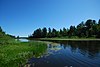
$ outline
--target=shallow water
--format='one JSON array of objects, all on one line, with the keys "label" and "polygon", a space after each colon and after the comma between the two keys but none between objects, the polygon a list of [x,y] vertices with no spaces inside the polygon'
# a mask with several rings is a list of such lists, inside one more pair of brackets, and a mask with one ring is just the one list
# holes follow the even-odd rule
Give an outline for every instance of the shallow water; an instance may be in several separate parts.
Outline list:
[{"label": "shallow water", "polygon": [[30,40],[26,39],[15,39],[18,41],[24,42],[28,42]]},{"label": "shallow water", "polygon": [[46,52],[44,52],[44,53],[41,57],[37,58],[33,58],[35,57],[29,59],[27,63],[30,67],[100,67],[100,41],[53,41],[55,42],[51,42],[46,45],[48,46]]}]

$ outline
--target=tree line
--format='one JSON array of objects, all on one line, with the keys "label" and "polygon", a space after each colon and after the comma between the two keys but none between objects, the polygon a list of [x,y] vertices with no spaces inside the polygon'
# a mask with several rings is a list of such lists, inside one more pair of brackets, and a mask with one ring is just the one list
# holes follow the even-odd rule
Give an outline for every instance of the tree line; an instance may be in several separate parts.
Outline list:
[{"label": "tree line", "polygon": [[87,37],[85,38],[93,37],[100,38],[100,18],[99,21],[96,22],[95,20],[89,19],[85,22],[83,20],[81,23],[76,26],[72,26],[72,24],[69,29],[67,28],[66,30],[65,26],[63,29],[57,30],[53,28],[54,29],[48,28],[48,29],[45,27],[41,29],[41,28],[36,29],[33,33],[33,34],[28,37],[31,38],[47,38],[60,37],[69,37],[69,38],[73,36],[82,37]]},{"label": "tree line", "polygon": [[0,38],[4,38],[8,37],[15,38],[15,36],[8,34],[5,33],[1,27],[0,25]]}]

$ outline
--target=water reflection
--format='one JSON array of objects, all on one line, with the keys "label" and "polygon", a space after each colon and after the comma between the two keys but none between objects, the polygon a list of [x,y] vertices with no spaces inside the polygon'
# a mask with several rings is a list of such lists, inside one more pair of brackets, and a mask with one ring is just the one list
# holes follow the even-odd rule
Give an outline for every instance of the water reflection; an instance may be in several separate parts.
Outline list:
[{"label": "water reflection", "polygon": [[[56,49],[62,49],[58,47],[62,46],[65,50],[66,48],[70,47],[70,49],[72,53],[74,52],[74,53],[77,53],[77,51],[83,55],[90,58],[93,58],[97,57],[100,54],[100,42],[99,41],[55,41],[56,42],[56,45],[53,42],[52,44],[49,44],[49,48],[52,50],[52,49],[55,49],[56,50]],[[59,44],[57,44],[58,42]],[[59,44],[60,44],[60,45]]]},{"label": "water reflection", "polygon": [[[94,58],[97,57],[100,54],[100,42],[99,41],[77,41],[77,42],[76,41],[71,42],[71,41],[67,41],[67,42],[66,41],[59,42],[61,44],[61,46],[63,46],[64,49],[66,49],[66,47],[70,46],[70,48],[72,52],[77,52],[77,51],[83,55],[89,57],[89,58]],[[63,44],[63,45],[62,45]]]},{"label": "water reflection", "polygon": [[57,51],[61,49],[60,44],[54,43],[50,44],[48,44],[48,50]]},{"label": "water reflection", "polygon": [[18,41],[24,42],[28,42],[30,40],[26,39],[15,39]]},{"label": "water reflection", "polygon": [[70,66],[75,67],[79,67],[77,66],[82,67],[99,67],[100,65],[100,42],[98,41],[55,41],[51,42],[47,44],[48,46],[47,50],[46,51],[42,56],[43,57],[38,58],[34,58],[34,57],[29,59],[29,61],[30,67],[67,67],[65,66],[70,67]]}]

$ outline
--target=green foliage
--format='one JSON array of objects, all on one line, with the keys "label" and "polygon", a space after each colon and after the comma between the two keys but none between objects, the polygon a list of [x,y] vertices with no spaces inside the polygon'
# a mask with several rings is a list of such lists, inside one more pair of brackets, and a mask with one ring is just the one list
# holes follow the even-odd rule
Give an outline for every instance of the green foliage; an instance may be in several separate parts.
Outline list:
[{"label": "green foliage", "polygon": [[0,28],[0,38],[5,38],[6,39],[11,38],[15,38],[15,36],[7,34],[3,31],[1,27]]},{"label": "green foliage", "polygon": [[19,42],[13,41],[11,44],[11,41],[8,45],[8,43],[3,43],[3,45],[0,45],[0,66],[3,67],[17,67],[24,66],[26,64],[27,60],[28,59],[32,57],[37,57],[37,58],[41,57],[41,56],[45,51],[47,47],[44,43],[38,42]]},{"label": "green foliage", "polygon": [[67,35],[67,30],[68,29],[64,28],[63,27],[62,36],[67,36],[68,34]]},{"label": "green foliage", "polygon": [[53,37],[57,37],[57,33],[56,29],[53,28],[52,31],[52,35],[51,36]]},{"label": "green foliage", "polygon": [[1,26],[0,28],[0,32],[3,32]]},{"label": "green foliage", "polygon": [[51,28],[48,28],[48,30],[47,37],[50,38],[51,38],[51,34],[52,36],[51,32],[52,34],[51,29]]},{"label": "green foliage", "polygon": [[98,24],[100,25],[100,20],[99,18]]},{"label": "green foliage", "polygon": [[[41,57],[41,56],[45,51],[47,47],[47,45],[43,43],[39,42],[22,42],[15,40],[15,37],[11,35],[7,34],[5,34],[1,28],[0,26],[0,67],[24,67],[24,66],[29,58],[33,57],[37,57],[37,58]],[[41,29],[36,30],[40,33]]]},{"label": "green foliage", "polygon": [[32,33],[33,37],[37,38],[41,38],[42,36],[42,31],[39,27],[39,29],[35,30],[33,34]]},{"label": "green foliage", "polygon": [[66,37],[66,36],[70,38],[74,36],[77,36],[81,38],[82,37],[83,38],[84,37],[88,38],[92,37],[96,38],[94,37],[100,38],[100,18],[98,22],[98,24],[95,20],[89,19],[85,22],[83,22],[83,21],[75,27],[76,26],[70,26],[70,29],[65,29],[67,28],[60,29],[60,31],[57,31],[57,30],[53,28],[54,29],[49,28],[48,30],[45,28],[42,29],[42,32],[40,28],[34,31],[33,36],[32,34],[31,38],[44,38],[48,37],[46,38],[59,37]]},{"label": "green foliage", "polygon": [[42,30],[42,36],[43,38],[47,37],[47,29],[44,27]]},{"label": "green foliage", "polygon": [[68,35],[69,37],[74,36],[75,36],[75,32],[76,30],[75,26],[70,26],[70,30],[68,31]]}]

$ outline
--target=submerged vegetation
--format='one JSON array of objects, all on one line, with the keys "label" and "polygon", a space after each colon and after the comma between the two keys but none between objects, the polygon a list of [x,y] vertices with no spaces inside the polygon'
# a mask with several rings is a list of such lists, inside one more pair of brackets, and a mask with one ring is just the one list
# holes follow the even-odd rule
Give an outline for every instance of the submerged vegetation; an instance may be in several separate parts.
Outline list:
[{"label": "submerged vegetation", "polygon": [[75,27],[76,26],[70,26],[69,30],[67,27],[67,30],[64,26],[64,28],[59,30],[59,31],[53,28],[54,29],[48,28],[48,31],[46,27],[45,26],[42,30],[41,28],[35,30],[31,36],[28,37],[31,38],[52,38],[56,37],[63,38],[61,37],[68,38],[100,38],[100,18],[98,22],[94,21],[96,20],[89,19],[85,22],[83,22],[83,21]]}]

